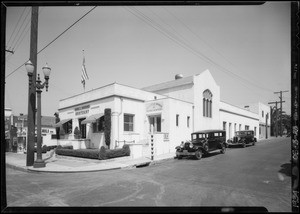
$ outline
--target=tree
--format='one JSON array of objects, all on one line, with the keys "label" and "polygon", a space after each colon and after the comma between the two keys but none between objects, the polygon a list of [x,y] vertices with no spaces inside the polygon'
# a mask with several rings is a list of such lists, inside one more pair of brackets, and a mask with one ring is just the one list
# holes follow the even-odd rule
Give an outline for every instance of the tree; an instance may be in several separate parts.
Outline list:
[{"label": "tree", "polygon": [[74,132],[75,139],[80,139],[81,138],[81,134],[79,129],[76,125]]},{"label": "tree", "polygon": [[[56,112],[54,113],[55,119],[55,123],[61,122],[60,121],[59,114]],[[60,133],[59,135],[60,131],[60,127],[56,127],[56,133],[57,139],[60,139]]]},{"label": "tree", "polygon": [[109,148],[110,148],[111,134],[111,110],[110,108],[106,108],[104,111],[104,128],[105,142],[108,147]]}]

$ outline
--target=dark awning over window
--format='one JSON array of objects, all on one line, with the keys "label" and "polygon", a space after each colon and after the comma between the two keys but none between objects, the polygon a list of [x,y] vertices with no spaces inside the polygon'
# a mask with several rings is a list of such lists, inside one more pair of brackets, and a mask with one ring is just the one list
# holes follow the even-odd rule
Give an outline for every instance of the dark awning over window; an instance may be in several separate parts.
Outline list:
[{"label": "dark awning over window", "polygon": [[73,119],[65,119],[63,120],[62,120],[52,126],[55,127],[59,127],[65,123],[69,122],[69,121]]},{"label": "dark awning over window", "polygon": [[86,119],[81,122],[81,124],[92,123],[97,122],[95,121],[104,115],[103,113],[98,113],[100,114],[95,114],[87,117]]}]

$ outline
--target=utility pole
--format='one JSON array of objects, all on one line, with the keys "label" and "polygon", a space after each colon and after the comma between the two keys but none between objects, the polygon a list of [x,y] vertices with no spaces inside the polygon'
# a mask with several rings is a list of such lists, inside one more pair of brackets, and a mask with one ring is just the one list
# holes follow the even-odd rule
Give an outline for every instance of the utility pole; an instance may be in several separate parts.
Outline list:
[{"label": "utility pole", "polygon": [[287,92],[289,91],[280,91],[278,92],[274,92],[274,94],[276,94],[280,93],[280,97],[279,95],[280,101],[280,135],[282,138],[282,103],[286,101],[282,101],[282,93]]},{"label": "utility pole", "polygon": [[277,107],[278,101],[274,101],[276,102],[269,102],[268,104],[274,104],[275,103],[275,113],[276,117],[275,122],[275,128],[276,132],[275,130],[276,136],[277,138],[278,136],[278,108]]},{"label": "utility pole", "polygon": [[36,6],[33,6],[32,9],[31,24],[30,45],[30,60],[33,64],[34,68],[32,76],[32,80],[31,87],[29,85],[28,96],[28,117],[27,121],[28,125],[27,136],[27,151],[26,166],[33,166],[34,162],[34,155],[35,133],[35,124],[36,102],[36,85],[37,63],[37,55],[38,33],[38,9],[40,9]]}]

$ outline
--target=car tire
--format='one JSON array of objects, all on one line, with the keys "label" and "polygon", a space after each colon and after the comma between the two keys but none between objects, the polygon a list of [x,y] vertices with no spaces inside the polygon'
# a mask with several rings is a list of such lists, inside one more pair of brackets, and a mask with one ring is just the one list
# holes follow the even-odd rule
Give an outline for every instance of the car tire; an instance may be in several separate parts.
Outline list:
[{"label": "car tire", "polygon": [[242,144],[243,149],[244,148],[246,147],[246,143],[244,141]]},{"label": "car tire", "polygon": [[178,155],[177,158],[178,159],[182,159],[182,156]]},{"label": "car tire", "polygon": [[197,160],[200,160],[202,157],[202,151],[201,150],[197,150],[195,153],[195,156]]},{"label": "car tire", "polygon": [[252,145],[255,146],[255,141],[253,141]]}]

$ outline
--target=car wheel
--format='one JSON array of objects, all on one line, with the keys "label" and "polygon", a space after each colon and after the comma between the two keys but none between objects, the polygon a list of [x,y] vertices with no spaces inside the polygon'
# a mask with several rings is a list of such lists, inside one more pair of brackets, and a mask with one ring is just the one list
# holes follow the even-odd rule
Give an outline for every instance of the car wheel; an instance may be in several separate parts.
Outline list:
[{"label": "car wheel", "polygon": [[202,151],[201,150],[197,150],[195,153],[195,155],[196,159],[200,160],[202,157]]},{"label": "car wheel", "polygon": [[253,141],[252,145],[254,146],[255,145],[255,141]]},{"label": "car wheel", "polygon": [[242,144],[243,149],[244,148],[246,147],[246,143],[244,141]]},{"label": "car wheel", "polygon": [[226,148],[225,144],[224,146],[223,144],[221,151],[220,149],[220,153],[225,154]]},{"label": "car wheel", "polygon": [[177,156],[178,159],[182,159],[182,156],[178,155]]}]

